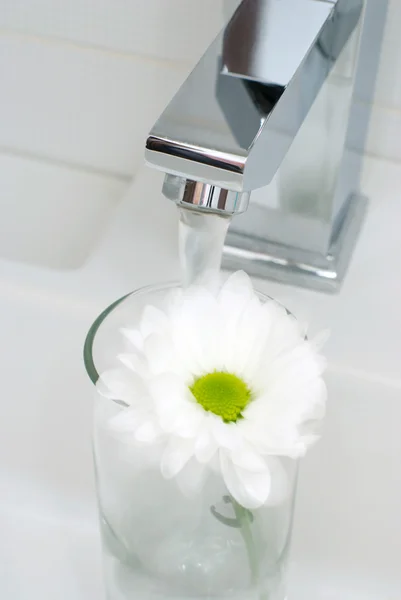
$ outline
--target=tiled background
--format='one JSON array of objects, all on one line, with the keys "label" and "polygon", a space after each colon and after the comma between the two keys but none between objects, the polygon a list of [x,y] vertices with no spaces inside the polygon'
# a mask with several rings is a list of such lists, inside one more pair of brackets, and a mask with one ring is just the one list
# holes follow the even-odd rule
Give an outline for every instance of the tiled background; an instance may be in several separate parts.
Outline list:
[{"label": "tiled background", "polygon": [[48,159],[82,169],[94,170],[123,180],[131,175],[142,159],[144,137],[152,124],[223,23],[223,9],[221,0],[24,0],[2,0],[0,15],[1,34],[0,67],[2,84],[0,145],[6,150],[20,153],[31,158]]},{"label": "tiled background", "polygon": [[72,268],[81,266],[107,224],[115,206],[123,196],[133,175],[143,162],[144,140],[148,130],[223,24],[223,0],[0,0],[0,214],[0,257],[58,268]]}]

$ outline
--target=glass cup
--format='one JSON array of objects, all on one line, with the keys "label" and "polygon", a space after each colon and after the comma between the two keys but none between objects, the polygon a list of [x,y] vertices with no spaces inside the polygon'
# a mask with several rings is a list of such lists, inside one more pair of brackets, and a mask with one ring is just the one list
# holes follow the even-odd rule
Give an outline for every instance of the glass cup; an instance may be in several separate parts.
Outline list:
[{"label": "glass cup", "polygon": [[[265,506],[251,512],[237,504],[226,488],[221,475],[211,470],[205,483],[195,495],[189,495],[179,486],[179,479],[167,480],[160,474],[160,446],[136,446],[117,437],[109,426],[110,419],[126,408],[123,402],[105,398],[96,392],[94,411],[94,454],[103,551],[105,580],[108,600],[171,600],[188,599],[285,600],[288,552],[291,534],[297,475],[297,461],[282,457],[274,457],[271,467],[272,491]],[[147,304],[162,308],[166,295],[176,286],[160,285],[141,289],[116,301],[99,316],[90,329],[85,342],[84,357],[87,373],[95,385],[99,374],[117,364],[117,355],[123,351],[122,327],[136,327]],[[265,296],[258,294],[262,302],[269,299]]]}]

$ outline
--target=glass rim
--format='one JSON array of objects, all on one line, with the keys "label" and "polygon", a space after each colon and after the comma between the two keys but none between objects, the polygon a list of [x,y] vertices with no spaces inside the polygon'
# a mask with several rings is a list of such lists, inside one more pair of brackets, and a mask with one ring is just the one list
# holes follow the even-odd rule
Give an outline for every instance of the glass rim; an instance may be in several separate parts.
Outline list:
[{"label": "glass rim", "polygon": [[103,323],[110,313],[124,301],[129,298],[135,296],[154,291],[161,291],[164,289],[169,289],[180,286],[179,282],[173,282],[175,281],[158,284],[152,284],[141,287],[123,296],[116,300],[104,309],[96,318],[89,329],[85,339],[83,350],[83,355],[84,363],[87,374],[95,386],[100,376],[96,368],[93,356],[93,348],[97,333]]},{"label": "glass rim", "polygon": [[[83,355],[84,363],[87,374],[94,385],[96,385],[100,376],[96,368],[93,356],[93,348],[97,333],[108,315],[123,302],[129,298],[139,295],[157,291],[161,291],[171,289],[177,287],[182,287],[180,282],[176,281],[171,281],[162,283],[143,286],[123,296],[116,300],[103,310],[93,322],[86,336],[83,349]],[[290,316],[294,316],[289,310],[278,301],[266,294],[255,289],[257,296],[266,300],[271,300],[282,306]]]}]

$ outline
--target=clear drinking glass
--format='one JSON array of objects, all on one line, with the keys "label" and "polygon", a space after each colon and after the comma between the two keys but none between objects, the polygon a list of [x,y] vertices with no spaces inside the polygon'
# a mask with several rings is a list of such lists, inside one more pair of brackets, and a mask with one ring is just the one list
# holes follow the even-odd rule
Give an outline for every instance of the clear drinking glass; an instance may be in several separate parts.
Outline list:
[{"label": "clear drinking glass", "polygon": [[[108,600],[162,600],[197,599],[286,600],[285,587],[297,475],[297,462],[290,459],[277,457],[272,474],[272,492],[266,505],[251,512],[238,505],[230,496],[221,477],[213,471],[196,497],[184,495],[175,479],[166,481],[159,470],[158,447],[137,447],[119,440],[108,427],[109,419],[124,409],[120,401],[107,399],[96,393],[94,412],[94,453],[104,561],[105,580]],[[146,304],[162,307],[166,295],[175,286],[164,285],[143,288],[115,302],[96,319],[87,336],[84,351],[86,371],[95,385],[99,374],[117,363],[116,357],[122,350],[121,327],[136,327]],[[259,294],[263,302],[268,298]]]}]

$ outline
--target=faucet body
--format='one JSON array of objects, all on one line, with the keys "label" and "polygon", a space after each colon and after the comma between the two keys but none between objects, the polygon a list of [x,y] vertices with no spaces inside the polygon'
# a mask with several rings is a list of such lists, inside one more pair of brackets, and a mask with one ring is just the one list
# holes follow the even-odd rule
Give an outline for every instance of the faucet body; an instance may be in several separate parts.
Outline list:
[{"label": "faucet body", "polygon": [[[358,195],[358,183],[352,175],[352,157],[347,163],[347,136],[366,0],[243,0],[227,25],[210,47],[151,130],[146,145],[146,162],[166,173],[163,191],[167,197],[187,207],[224,214],[244,214],[234,219],[227,239],[225,264],[231,268],[244,267],[253,274],[324,289],[336,289],[341,281],[362,219],[364,203]],[[254,201],[248,206],[251,191]]]}]

